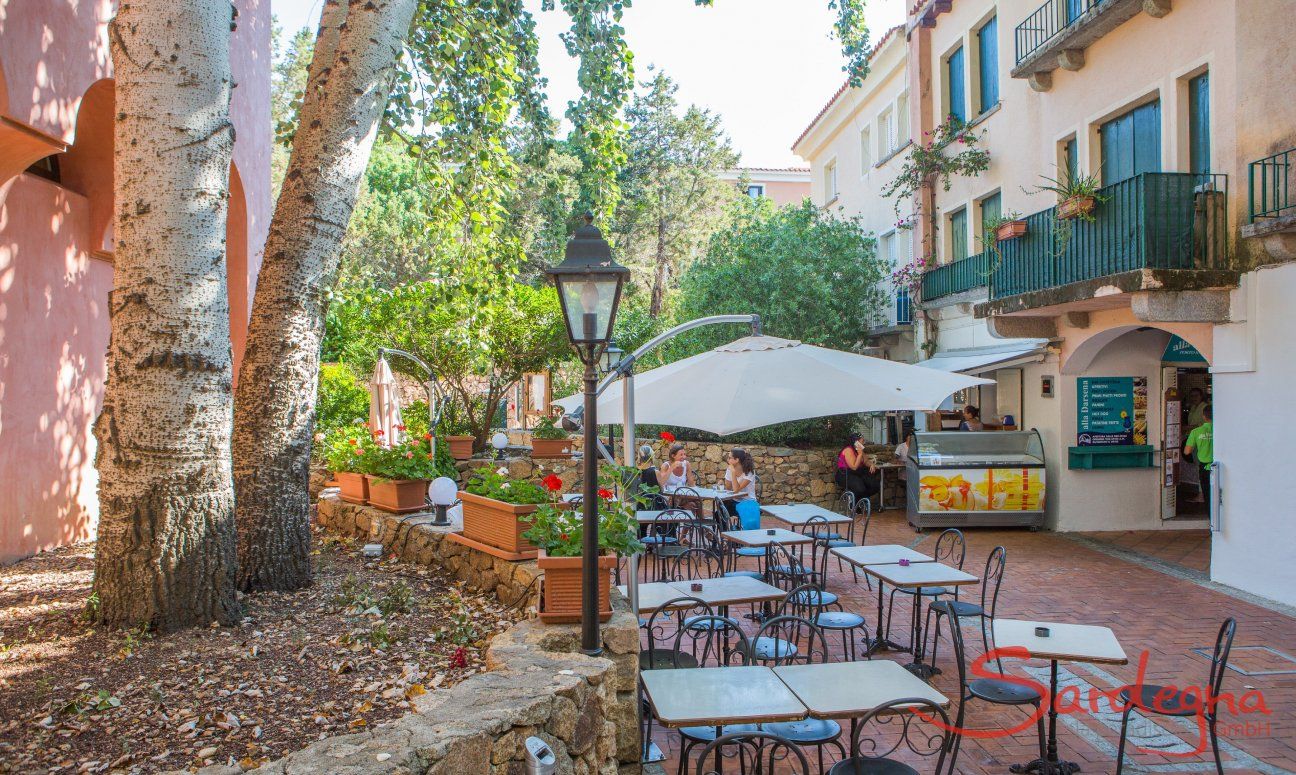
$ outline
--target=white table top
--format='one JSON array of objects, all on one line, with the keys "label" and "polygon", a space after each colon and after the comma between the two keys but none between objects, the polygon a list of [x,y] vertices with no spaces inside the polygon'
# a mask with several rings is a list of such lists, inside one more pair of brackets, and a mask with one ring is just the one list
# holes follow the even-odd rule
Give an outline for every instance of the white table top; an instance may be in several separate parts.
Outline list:
[{"label": "white table top", "polygon": [[674,495],[676,491],[682,489],[687,490],[691,490],[697,494],[699,498],[717,500],[727,500],[735,497],[739,494],[725,489],[700,486],[685,486],[676,488],[678,487],[663,488],[661,492],[665,495]]},{"label": "white table top", "polygon": [[955,586],[976,584],[980,581],[978,577],[947,565],[935,562],[917,562],[906,566],[894,564],[865,565],[861,570],[893,586],[911,588],[941,586]]},{"label": "white table top", "polygon": [[672,519],[678,518],[679,521],[688,521],[678,513],[682,511],[688,514],[689,518],[696,519],[692,511],[681,509],[669,509],[665,510],[648,510],[636,511],[636,518],[639,523],[646,524],[654,522],[662,515],[668,512],[676,512],[672,515]]},{"label": "white table top", "polygon": [[[658,609],[664,604],[674,599],[688,595],[695,596],[690,593],[685,593],[665,582],[651,582],[638,584],[638,600],[639,612],[647,615]],[[629,597],[628,585],[620,585],[616,588],[624,595]]]},{"label": "white table top", "polygon": [[770,668],[758,666],[647,670],[640,673],[645,693],[660,724],[669,727],[705,726],[802,720],[807,712],[804,705]]},{"label": "white table top", "polygon": [[[1033,658],[1113,664],[1128,664],[1128,658],[1112,630],[1108,627],[1077,624],[1004,619],[996,618],[993,622],[994,642],[997,649],[1015,646],[1027,648]],[[1039,637],[1035,635],[1034,629],[1041,626],[1049,628],[1050,637]]]},{"label": "white table top", "polygon": [[897,563],[901,559],[905,559],[912,563],[933,562],[934,558],[901,545],[884,544],[880,545],[842,547],[830,549],[831,553],[856,566],[891,564]]},{"label": "white table top", "polygon": [[888,702],[910,698],[928,699],[942,707],[949,707],[950,700],[895,661],[880,659],[872,661],[790,665],[772,668],[775,673],[807,708],[811,717],[822,719],[859,717]]},{"label": "white table top", "polygon": [[[751,577],[723,577],[707,579],[666,582],[681,594],[696,597],[713,606],[719,606],[782,600],[787,593],[783,590]],[[692,591],[691,586],[694,582],[702,584],[702,591]]]},{"label": "white table top", "polygon": [[820,517],[828,524],[851,523],[851,517],[836,513],[812,504],[792,504],[790,505],[774,505],[762,507],[762,512],[785,524],[800,526],[805,526],[811,518]]},{"label": "white table top", "polygon": [[720,533],[727,540],[745,546],[767,546],[774,541],[784,545],[792,545],[809,543],[815,540],[810,536],[779,528],[765,529],[730,531]]}]

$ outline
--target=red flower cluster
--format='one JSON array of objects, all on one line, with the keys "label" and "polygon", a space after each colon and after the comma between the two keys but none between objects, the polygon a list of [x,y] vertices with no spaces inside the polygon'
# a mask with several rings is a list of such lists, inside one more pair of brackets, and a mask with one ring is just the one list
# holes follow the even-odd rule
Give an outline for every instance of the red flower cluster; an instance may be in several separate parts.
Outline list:
[{"label": "red flower cluster", "polygon": [[424,439],[429,441],[433,439],[433,434],[429,433],[425,433],[423,437]]},{"label": "red flower cluster", "polygon": [[613,493],[609,490],[605,488],[600,488],[597,492],[598,497],[604,500],[609,500],[613,497]]},{"label": "red flower cluster", "polygon": [[467,653],[465,648],[461,646],[456,648],[451,657],[449,665],[452,668],[467,668]]},{"label": "red flower cluster", "polygon": [[672,443],[676,441],[676,438],[674,434],[668,431],[662,431],[659,435],[662,440],[669,443]]},{"label": "red flower cluster", "polygon": [[542,480],[543,486],[552,492],[556,492],[562,489],[563,485],[563,482],[561,478],[554,474],[550,474]]}]

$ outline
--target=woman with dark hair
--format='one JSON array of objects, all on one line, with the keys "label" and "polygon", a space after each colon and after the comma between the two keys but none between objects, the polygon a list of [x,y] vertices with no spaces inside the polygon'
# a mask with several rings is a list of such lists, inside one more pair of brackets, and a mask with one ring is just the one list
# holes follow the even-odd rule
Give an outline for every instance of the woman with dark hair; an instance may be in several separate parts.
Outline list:
[{"label": "woman with dark hair", "polygon": [[980,418],[980,412],[978,407],[969,404],[965,406],[962,411],[963,419],[959,427],[959,431],[983,431],[984,427]]},{"label": "woman with dark hair", "polygon": [[756,475],[754,471],[754,461],[750,453],[741,448],[733,448],[727,455],[727,466],[724,477],[725,488],[737,495],[731,500],[755,500]]},{"label": "woman with dark hair", "polygon": [[666,462],[663,467],[666,478],[664,486],[672,489],[686,486],[691,487],[696,485],[694,473],[690,466],[686,449],[684,444],[677,442],[671,444],[668,450]]},{"label": "woman with dark hair", "polygon": [[878,493],[880,488],[877,467],[871,459],[867,459],[863,452],[863,443],[858,433],[851,433],[846,443],[840,451],[837,459],[836,482],[841,490],[851,492],[857,502],[864,498],[870,498]]},{"label": "woman with dark hair", "polygon": [[661,510],[667,507],[665,500],[660,494],[660,490],[666,479],[666,475],[654,465],[654,451],[652,446],[645,444],[638,449],[637,463],[638,473],[636,485],[637,494],[644,500],[643,508],[650,510]]}]

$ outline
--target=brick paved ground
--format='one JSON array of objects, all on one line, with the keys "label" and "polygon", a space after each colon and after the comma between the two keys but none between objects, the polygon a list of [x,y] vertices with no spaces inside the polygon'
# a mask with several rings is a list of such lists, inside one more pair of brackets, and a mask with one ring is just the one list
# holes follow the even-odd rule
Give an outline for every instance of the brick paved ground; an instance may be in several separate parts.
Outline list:
[{"label": "brick paved ground", "polygon": [[1161,530],[1156,531],[1114,531],[1094,532],[1083,534],[1086,538],[1176,565],[1209,575],[1210,561],[1210,530]]},{"label": "brick paved ground", "polygon": [[[1225,771],[1232,773],[1296,773],[1296,663],[1255,647],[1268,646],[1296,657],[1296,620],[1187,581],[1092,550],[1056,535],[1015,530],[977,530],[968,532],[969,549],[965,569],[980,576],[988,553],[999,543],[1007,548],[1008,563],[998,609],[1000,617],[1098,624],[1113,628],[1132,662],[1122,667],[1062,663],[1063,684],[1072,679],[1106,690],[1135,680],[1138,655],[1148,652],[1147,683],[1204,684],[1210,661],[1192,650],[1212,648],[1219,623],[1230,614],[1239,620],[1234,663],[1251,672],[1289,670],[1288,675],[1243,675],[1230,669],[1223,690],[1239,696],[1251,688],[1260,690],[1271,715],[1237,715],[1222,707],[1221,728],[1249,721],[1265,725],[1260,731],[1225,741]],[[1119,715],[1066,715],[1058,721],[1062,758],[1082,763],[1085,773],[1114,773]],[[962,773],[1006,773],[1010,764],[1032,759],[1037,747],[1032,730],[1005,737],[965,741],[956,769]],[[1147,747],[1166,752],[1189,751],[1197,739],[1195,726],[1158,716],[1151,724],[1130,724]],[[1127,763],[1126,772],[1214,772],[1209,755],[1180,757],[1137,752]],[[931,548],[936,534],[915,535],[897,511],[876,515],[868,535],[868,544],[895,543]],[[829,589],[841,594],[846,608],[863,614],[872,630],[877,596],[830,562]],[[969,728],[993,731],[1018,724],[1023,712],[976,702],[969,705]],[[957,697],[957,673],[951,669],[949,643],[943,643],[938,664],[947,670],[932,681],[946,696]],[[1047,682],[1047,661],[1018,662],[1004,665],[1010,674],[1025,675]],[[678,734],[657,728],[653,738],[672,758],[664,763],[667,772],[675,772]],[[970,625],[965,628],[970,660],[981,652],[979,632]],[[908,654],[883,653],[875,657],[908,662]],[[907,621],[905,603],[897,603],[896,622]],[[977,600],[977,587],[969,587],[965,599]]]}]

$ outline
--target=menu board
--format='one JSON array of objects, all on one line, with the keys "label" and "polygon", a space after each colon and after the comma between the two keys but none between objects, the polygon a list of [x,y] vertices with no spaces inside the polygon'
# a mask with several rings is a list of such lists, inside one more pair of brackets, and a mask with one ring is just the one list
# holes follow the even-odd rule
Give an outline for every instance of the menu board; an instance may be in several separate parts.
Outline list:
[{"label": "menu board", "polygon": [[1145,445],[1147,441],[1147,379],[1143,377],[1079,377],[1077,381],[1077,446]]}]

